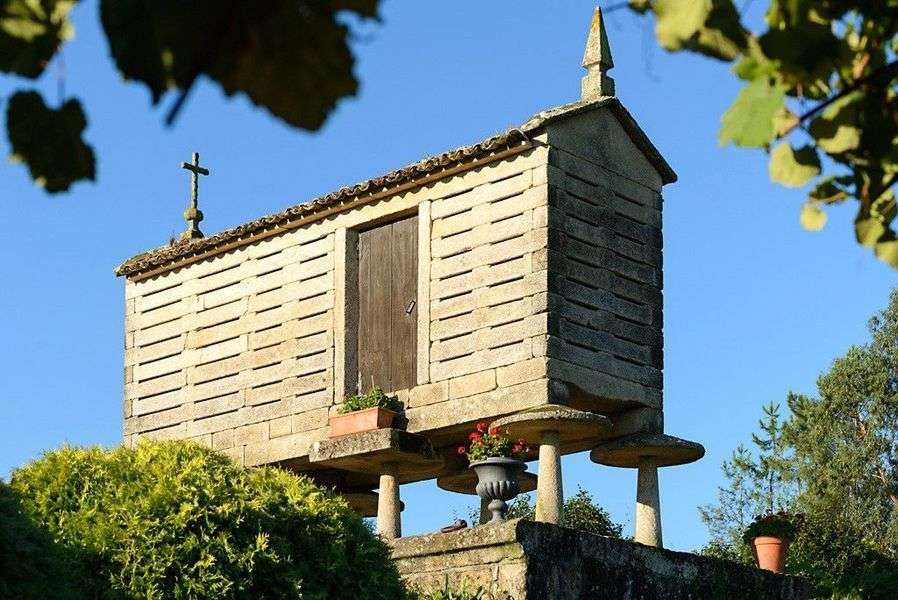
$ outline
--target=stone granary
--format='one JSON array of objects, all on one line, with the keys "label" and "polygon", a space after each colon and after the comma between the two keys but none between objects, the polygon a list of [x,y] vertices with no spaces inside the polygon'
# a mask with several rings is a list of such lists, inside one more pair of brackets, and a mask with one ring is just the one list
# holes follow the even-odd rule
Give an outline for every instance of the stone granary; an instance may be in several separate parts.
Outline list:
[{"label": "stone granary", "polygon": [[[399,484],[435,478],[448,490],[473,492],[474,481],[453,453],[477,421],[495,422],[530,435],[541,457],[537,485],[540,520],[557,523],[561,511],[560,455],[592,449],[595,462],[640,469],[636,541],[661,545],[656,467],[695,460],[704,453],[700,446],[663,435],[662,188],[677,176],[616,96],[608,71],[614,65],[599,11],[595,12],[583,61],[586,71],[579,100],[537,114],[518,127],[208,237],[201,237],[196,192],[196,175],[208,174],[193,157],[193,196],[186,215],[190,228],[179,241],[129,259],[115,271],[126,280],[124,438],[127,445],[141,438],[191,439],[218,449],[245,466],[273,464],[304,473],[344,494],[363,514],[377,511],[379,529],[385,536],[399,536]],[[328,421],[346,397],[373,383],[398,396],[405,406],[400,428],[328,440]]]}]

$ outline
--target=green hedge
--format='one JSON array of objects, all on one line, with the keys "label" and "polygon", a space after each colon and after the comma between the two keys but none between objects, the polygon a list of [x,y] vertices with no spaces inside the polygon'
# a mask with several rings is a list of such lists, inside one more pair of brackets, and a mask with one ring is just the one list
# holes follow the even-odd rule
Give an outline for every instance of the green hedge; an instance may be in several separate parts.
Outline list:
[{"label": "green hedge", "polygon": [[75,556],[106,584],[103,598],[190,599],[210,598],[353,599],[389,600],[405,598],[405,592],[386,547],[342,500],[318,488],[308,480],[275,468],[244,469],[208,449],[184,442],[142,443],[135,449],[65,448],[45,454],[42,458],[14,472],[10,484],[24,512],[35,524],[49,532],[67,556]]}]

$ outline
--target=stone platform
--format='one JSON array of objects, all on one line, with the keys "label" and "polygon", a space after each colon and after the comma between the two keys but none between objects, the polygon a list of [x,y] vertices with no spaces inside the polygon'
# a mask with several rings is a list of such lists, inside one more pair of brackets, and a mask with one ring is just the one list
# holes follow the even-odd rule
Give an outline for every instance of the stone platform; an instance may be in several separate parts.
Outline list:
[{"label": "stone platform", "polygon": [[413,588],[428,589],[440,587],[448,575],[450,585],[467,581],[470,586],[487,589],[496,600],[622,600],[704,600],[708,599],[747,600],[805,600],[810,594],[800,578],[778,575],[728,562],[685,553],[663,550],[626,541],[613,539],[543,523],[515,520],[497,525],[485,525],[450,533],[401,538],[393,541],[393,555],[402,576]]}]

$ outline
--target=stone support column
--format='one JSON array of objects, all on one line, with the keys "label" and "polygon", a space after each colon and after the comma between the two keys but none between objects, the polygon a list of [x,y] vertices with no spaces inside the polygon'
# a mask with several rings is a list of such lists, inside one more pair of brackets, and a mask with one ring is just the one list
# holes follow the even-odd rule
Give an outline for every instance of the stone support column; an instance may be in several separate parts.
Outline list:
[{"label": "stone support column", "polygon": [[660,508],[660,501],[657,464],[654,459],[647,457],[640,457],[638,466],[634,542],[660,548],[663,547]]},{"label": "stone support column", "polygon": [[535,520],[537,521],[555,524],[560,524],[562,516],[563,498],[563,493],[560,454],[560,437],[558,431],[542,431],[541,435],[538,460],[539,460],[539,477],[537,487],[537,498]]},{"label": "stone support column", "polygon": [[479,524],[484,524],[489,522],[492,518],[492,514],[488,507],[490,500],[486,499],[480,498]]},{"label": "stone support column", "polygon": [[401,511],[399,485],[397,477],[398,473],[398,463],[385,463],[380,476],[377,517],[377,533],[387,539],[391,539],[401,537]]}]

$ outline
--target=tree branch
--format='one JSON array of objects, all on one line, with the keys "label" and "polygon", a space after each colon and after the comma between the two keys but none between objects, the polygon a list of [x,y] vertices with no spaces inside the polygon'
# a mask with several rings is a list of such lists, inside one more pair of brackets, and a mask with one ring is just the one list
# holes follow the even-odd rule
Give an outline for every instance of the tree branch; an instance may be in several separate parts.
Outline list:
[{"label": "tree branch", "polygon": [[776,138],[781,139],[793,131],[806,120],[816,115],[832,104],[864,86],[877,80],[882,79],[887,82],[898,76],[898,61],[894,61],[885,65],[876,70],[869,75],[856,81],[851,85],[842,90],[837,94],[829,98],[807,111],[797,117],[795,122],[786,128]]}]

